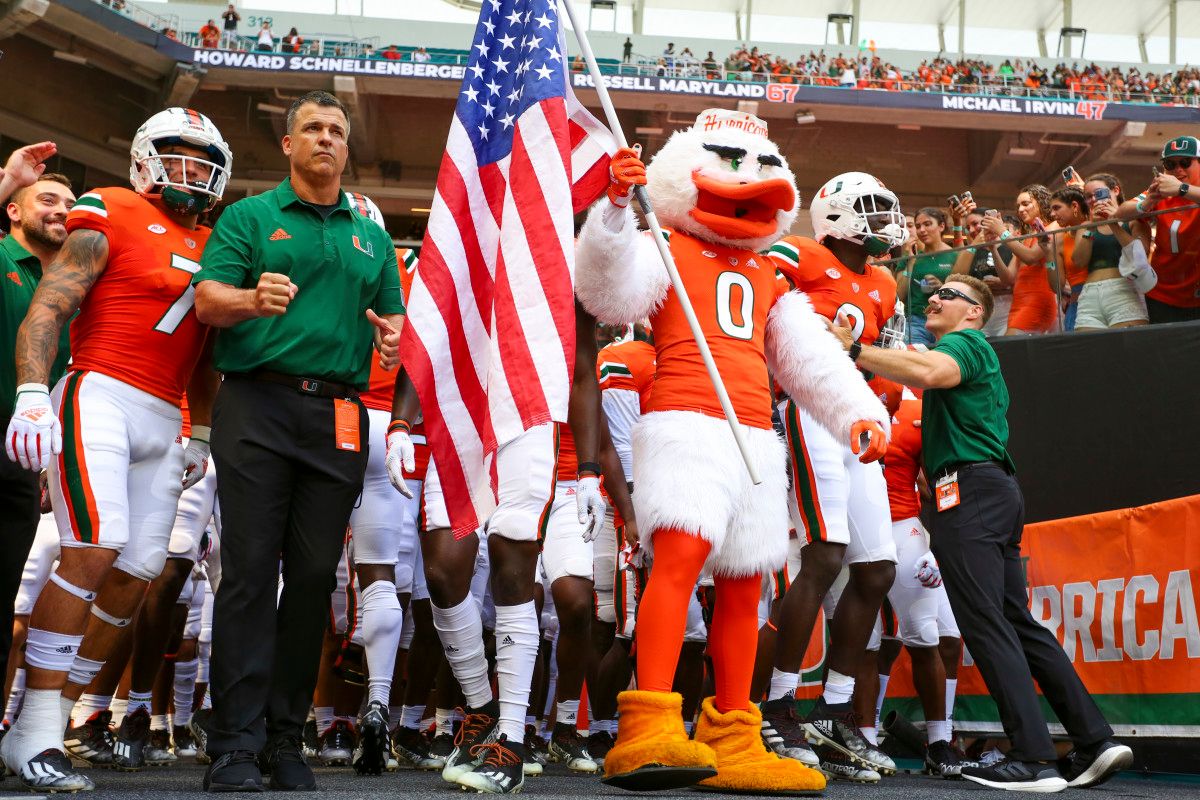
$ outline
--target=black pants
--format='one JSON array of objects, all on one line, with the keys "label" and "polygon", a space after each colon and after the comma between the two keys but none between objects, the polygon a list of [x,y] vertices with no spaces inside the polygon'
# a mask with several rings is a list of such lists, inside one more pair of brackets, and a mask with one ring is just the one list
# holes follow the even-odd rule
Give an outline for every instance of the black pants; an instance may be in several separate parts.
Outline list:
[{"label": "black pants", "polygon": [[1027,606],[1027,587],[1020,551],[1024,519],[1024,501],[1016,479],[994,464],[979,464],[959,469],[960,505],[932,516],[931,548],[938,561],[956,622],[997,706],[1005,732],[1012,742],[1011,759],[1029,761],[1054,760],[1056,753],[1035,692],[1034,679],[1076,745],[1082,748],[1112,736],[1111,730],[1054,635],[1033,618]]},{"label": "black pants", "polygon": [[[233,750],[260,751],[268,741],[285,736],[299,737],[312,700],[329,606],[350,513],[361,490],[367,461],[367,413],[359,403],[361,453],[335,449],[333,400],[304,394],[286,386],[230,377],[221,385],[214,408],[212,451],[218,472],[218,494],[223,520],[221,551],[222,577],[214,606],[211,672],[213,711],[207,749],[215,756]],[[281,560],[284,588],[277,605],[277,583]]]},{"label": "black pants", "polygon": [[1146,297],[1149,324],[1166,324],[1180,322],[1200,320],[1200,307],[1177,307]]},{"label": "black pants", "polygon": [[[40,491],[38,474],[24,468],[8,459],[7,455],[0,453],[0,545],[0,681],[5,672],[12,639],[14,602],[19,589],[23,569],[32,545],[40,518]],[[8,418],[0,421],[3,430],[7,430]]]}]

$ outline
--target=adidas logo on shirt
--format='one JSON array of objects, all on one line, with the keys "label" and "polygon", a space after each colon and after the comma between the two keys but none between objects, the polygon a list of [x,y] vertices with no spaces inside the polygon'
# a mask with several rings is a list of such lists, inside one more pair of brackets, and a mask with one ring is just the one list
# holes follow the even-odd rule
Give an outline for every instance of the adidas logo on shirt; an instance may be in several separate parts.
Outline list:
[{"label": "adidas logo on shirt", "polygon": [[270,235],[269,240],[271,241],[276,241],[287,240],[293,238],[282,228],[277,228],[275,232]]}]

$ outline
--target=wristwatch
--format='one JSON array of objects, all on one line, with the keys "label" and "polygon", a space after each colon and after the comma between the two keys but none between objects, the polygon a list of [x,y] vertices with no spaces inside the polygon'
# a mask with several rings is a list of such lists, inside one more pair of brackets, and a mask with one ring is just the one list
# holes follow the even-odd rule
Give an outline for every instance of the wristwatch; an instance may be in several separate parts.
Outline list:
[{"label": "wristwatch", "polygon": [[862,350],[861,342],[855,341],[850,346],[847,352],[852,362],[857,360]]},{"label": "wristwatch", "polygon": [[1178,191],[1178,195],[1185,198],[1190,190],[1190,185],[1186,183],[1182,183]]}]

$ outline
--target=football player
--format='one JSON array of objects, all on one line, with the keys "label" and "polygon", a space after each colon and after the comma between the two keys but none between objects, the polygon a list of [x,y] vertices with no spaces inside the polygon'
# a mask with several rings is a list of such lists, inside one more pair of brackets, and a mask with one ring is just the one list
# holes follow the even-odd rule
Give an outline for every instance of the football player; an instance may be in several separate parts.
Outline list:
[{"label": "football player", "polygon": [[[879,463],[862,463],[845,442],[822,427],[812,414],[789,399],[782,408],[792,465],[792,494],[789,500],[794,526],[808,535],[798,578],[793,581],[783,603],[775,664],[764,715],[787,746],[800,748],[803,735],[793,695],[818,608],[846,562],[851,576],[832,619],[828,677],[822,695],[806,719],[809,739],[819,741],[831,750],[885,775],[896,770],[893,761],[864,739],[853,722],[854,681],[880,607],[895,577],[896,552],[891,532],[885,483]],[[869,264],[867,260],[905,242],[905,222],[897,196],[868,174],[853,171],[832,178],[819,191],[810,205],[814,239],[788,235],[768,251],[777,268],[811,298],[816,312],[829,320],[848,319],[861,346],[870,346],[894,312],[897,288],[887,269]]]},{"label": "football player", "polygon": [[[62,735],[72,704],[61,696],[67,680],[85,686],[99,670],[142,600],[147,584],[162,571],[180,492],[203,477],[207,460],[211,406],[217,376],[201,359],[209,329],[196,319],[191,279],[210,231],[197,220],[221,199],[233,163],[230,149],[211,120],[190,109],[170,108],[154,115],[136,132],[131,149],[132,188],[108,187],[85,193],[67,218],[68,237],[59,256],[46,272],[18,334],[16,352],[18,383],[15,411],[5,439],[9,456],[31,470],[47,467],[63,550],[62,559],[33,609],[26,649],[27,687],[24,714],[0,745],[0,756],[30,789],[45,791],[91,790],[94,782],[75,771],[62,749]],[[71,327],[72,366],[51,395],[46,383],[62,326],[78,310]],[[180,401],[186,388],[191,398],[192,436],[186,451],[175,443],[181,431]],[[129,712],[149,706],[149,696],[131,697]]]}]

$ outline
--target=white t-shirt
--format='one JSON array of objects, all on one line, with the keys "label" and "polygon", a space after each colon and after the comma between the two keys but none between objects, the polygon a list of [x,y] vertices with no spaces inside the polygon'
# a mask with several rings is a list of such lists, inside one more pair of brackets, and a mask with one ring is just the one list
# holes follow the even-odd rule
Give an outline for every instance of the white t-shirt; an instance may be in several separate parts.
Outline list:
[{"label": "white t-shirt", "polygon": [[261,29],[258,38],[258,44],[261,46],[273,47],[274,41],[273,37],[269,29]]}]

